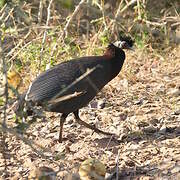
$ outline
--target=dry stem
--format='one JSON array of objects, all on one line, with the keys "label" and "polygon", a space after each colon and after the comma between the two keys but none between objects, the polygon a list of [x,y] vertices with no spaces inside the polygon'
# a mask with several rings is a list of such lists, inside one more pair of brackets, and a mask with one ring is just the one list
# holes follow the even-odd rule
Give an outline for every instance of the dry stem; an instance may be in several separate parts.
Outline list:
[{"label": "dry stem", "polygon": [[85,2],[85,0],[81,0],[80,2],[76,7],[70,18],[68,20],[64,28],[63,35],[63,37],[67,37],[68,33],[68,31],[67,30],[71,22],[76,15],[79,11],[81,7]]},{"label": "dry stem", "polygon": [[[39,73],[41,65],[41,62],[43,58],[43,52],[46,38],[47,34],[47,28],[44,32],[44,33],[42,41],[42,45],[40,53],[40,59],[38,69],[38,75]],[[53,0],[50,0],[47,10],[48,13],[47,14],[46,26],[50,25],[49,24],[50,17],[51,13],[50,11]],[[50,63],[49,61],[49,65],[50,67]]]}]

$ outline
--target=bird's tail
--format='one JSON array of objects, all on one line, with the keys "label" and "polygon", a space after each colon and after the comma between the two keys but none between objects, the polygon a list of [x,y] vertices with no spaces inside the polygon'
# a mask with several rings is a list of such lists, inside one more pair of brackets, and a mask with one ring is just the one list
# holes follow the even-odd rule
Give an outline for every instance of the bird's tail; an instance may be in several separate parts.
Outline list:
[{"label": "bird's tail", "polygon": [[13,111],[15,112],[16,116],[21,117],[23,116],[23,113],[25,104],[25,100],[26,92],[24,93],[21,95],[20,95],[18,99],[13,106]]}]

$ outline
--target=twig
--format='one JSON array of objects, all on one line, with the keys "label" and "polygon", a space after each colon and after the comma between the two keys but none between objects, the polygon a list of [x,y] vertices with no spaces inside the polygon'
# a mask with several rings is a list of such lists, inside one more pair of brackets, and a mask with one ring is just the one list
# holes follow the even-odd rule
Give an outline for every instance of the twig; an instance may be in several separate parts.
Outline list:
[{"label": "twig", "polygon": [[119,172],[119,162],[120,150],[118,150],[118,154],[116,158],[116,180],[118,180]]},{"label": "twig", "polygon": [[[87,31],[85,32],[87,32],[86,37],[87,35],[87,39],[89,39],[90,27],[89,23],[90,25],[90,23],[87,19],[86,24],[87,22],[86,27]],[[89,17],[90,13],[88,6],[87,9],[87,17]],[[90,2],[90,0],[87,0],[87,4],[91,3]]]},{"label": "twig", "polygon": [[6,22],[10,16],[11,16],[13,11],[14,11],[14,8],[12,8],[9,12],[7,16],[3,21],[4,22]]},{"label": "twig", "polygon": [[31,28],[28,33],[21,39],[20,40],[18,44],[6,55],[6,57],[10,56],[16,51],[18,47],[22,45],[23,43],[28,37],[31,33]]},{"label": "twig", "polygon": [[109,146],[111,141],[112,141],[113,135],[111,135],[111,136],[104,150],[104,151],[108,149]]},{"label": "twig", "polygon": [[168,23],[166,22],[159,23],[157,22],[153,22],[146,20],[142,19],[142,21],[150,25],[159,27],[164,26]]},{"label": "twig", "polygon": [[[22,51],[23,51],[25,47],[26,47],[30,44],[31,44],[35,41],[42,38],[43,37],[38,37],[35,39],[33,39],[27,43],[20,49],[16,51],[16,53],[7,61],[9,62],[14,59],[15,59],[18,54]],[[7,56],[6,54],[6,58],[10,55],[8,54]],[[15,48],[16,48],[16,47],[15,46]]]},{"label": "twig", "polygon": [[115,27],[117,18],[119,15],[121,8],[121,6],[123,2],[123,0],[119,3],[118,9],[115,15],[115,17],[112,22],[113,24],[112,29],[112,33],[113,35],[115,31]]},{"label": "twig", "polygon": [[5,12],[5,8],[6,10],[7,2],[0,10],[0,20],[2,25],[3,19],[6,13]]},{"label": "twig", "polygon": [[[28,42],[23,46],[20,48],[22,49],[17,50],[17,48],[24,42],[23,40],[25,40],[29,35],[31,31],[32,33],[32,30],[30,30],[25,36],[22,40],[20,40],[21,43],[17,43],[19,44],[15,46],[9,53],[5,55],[5,58],[8,58],[8,62],[9,62],[14,59],[15,59],[18,54],[26,47],[30,44],[31,44],[35,41],[40,40],[38,39],[42,39],[42,37],[40,33],[39,36],[34,39],[30,39],[32,40]],[[34,26],[36,27],[32,27],[33,30],[33,28],[42,29],[53,29],[54,27],[55,26],[50,27],[48,26]],[[12,55],[15,51],[15,53],[12,57]]]},{"label": "twig", "polygon": [[137,0],[132,0],[119,12],[122,13],[130,6],[137,3]]},{"label": "twig", "polygon": [[141,13],[140,4],[139,0],[137,0],[137,4],[138,14],[138,20],[141,20],[142,19],[141,16],[142,18]]},{"label": "twig", "polygon": [[102,0],[101,3],[101,8],[103,19],[103,23],[105,27],[105,30],[107,30],[107,26],[105,18],[105,14],[104,5],[104,0]]},{"label": "twig", "polygon": [[81,0],[80,2],[76,7],[72,15],[71,16],[68,20],[64,28],[63,32],[62,37],[67,37],[68,33],[67,29],[68,29],[70,23],[79,11],[81,7],[85,2],[85,0]]},{"label": "twig", "polygon": [[[7,110],[8,98],[8,86],[7,71],[7,67],[3,51],[2,45],[3,41],[2,43],[3,36],[2,38],[2,34],[0,31],[0,52],[1,62],[2,62],[1,64],[3,65],[2,69],[5,82],[4,87],[4,92],[5,100],[3,108],[3,119],[2,126],[5,127],[6,127]],[[5,163],[5,172],[7,169],[7,165],[5,153],[7,152],[5,142],[6,137],[5,136],[5,131],[2,131],[2,147],[3,145],[2,150],[3,156]]]},{"label": "twig", "polygon": [[48,101],[48,104],[53,104],[68,100],[73,98],[76,97],[83,95],[83,94],[87,92],[74,92],[74,93],[63,96],[56,99],[55,99]]},{"label": "twig", "polygon": [[3,126],[6,126],[6,119],[7,115],[6,112],[8,101],[8,86],[7,71],[7,67],[3,51],[2,46],[2,38],[3,40],[1,33],[0,36],[0,55],[3,67],[2,68],[4,79],[5,82],[4,87],[5,102],[4,105],[4,111],[3,116],[4,114],[3,119]]},{"label": "twig", "polygon": [[43,0],[40,0],[39,5],[38,19],[38,23],[41,23],[42,21],[43,7]]},{"label": "twig", "polygon": [[[38,144],[28,138],[25,137],[20,134],[19,134],[14,130],[10,128],[6,127],[8,126],[4,127],[2,123],[0,123],[0,130],[7,132],[13,135],[21,140],[27,145],[35,152],[40,156],[43,158],[46,158],[44,159],[52,161],[52,159],[51,158],[47,158],[47,156],[43,153],[49,153],[53,154],[52,151],[49,150],[49,148],[45,148]],[[39,151],[37,148],[38,146],[40,149]],[[57,164],[58,165],[57,163],[53,161],[53,162]]]},{"label": "twig", "polygon": [[177,23],[173,23],[171,26],[172,28],[180,26],[180,22],[175,22]]},{"label": "twig", "polygon": [[[40,59],[38,67],[38,75],[40,70],[40,69],[43,56],[43,52],[46,38],[47,34],[47,28],[44,32],[42,43],[42,45],[40,53]],[[50,15],[51,11],[50,13],[51,7],[53,0],[50,0],[47,10],[47,15],[46,26],[50,25],[49,24],[50,17],[51,13]]]},{"label": "twig", "polygon": [[4,11],[7,5],[7,3],[5,3],[5,4],[0,10],[0,14]]},{"label": "twig", "polygon": [[119,162],[120,150],[118,150],[118,153],[116,157],[116,167],[115,165],[116,168],[114,172],[113,170],[113,173],[109,175],[109,176],[104,179],[107,180],[113,180],[114,179],[119,180]]}]

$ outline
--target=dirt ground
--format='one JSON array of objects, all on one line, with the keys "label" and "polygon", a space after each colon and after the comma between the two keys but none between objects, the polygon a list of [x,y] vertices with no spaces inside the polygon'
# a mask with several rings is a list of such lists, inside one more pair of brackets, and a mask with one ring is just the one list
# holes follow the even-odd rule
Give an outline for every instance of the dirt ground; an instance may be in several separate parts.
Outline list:
[{"label": "dirt ground", "polygon": [[[101,129],[111,132],[116,133],[118,140],[114,140],[110,137],[104,135],[93,133],[88,129],[75,123],[73,115],[69,115],[64,126],[64,140],[61,144],[57,142],[59,131],[59,114],[47,113],[45,120],[39,119],[29,127],[23,135],[15,136],[11,133],[6,133],[5,147],[1,146],[1,149],[5,148],[5,153],[0,154],[0,171],[2,179],[27,179],[31,171],[34,166],[47,166],[53,168],[57,173],[57,179],[62,179],[63,176],[70,172],[76,172],[82,161],[90,157],[96,158],[105,164],[108,173],[112,173],[116,165],[117,157],[119,158],[119,179],[169,179],[180,179],[180,80],[180,46],[166,51],[160,54],[153,52],[146,52],[142,50],[137,50],[134,52],[126,52],[127,56],[122,72],[102,90],[89,106],[81,109],[81,118],[90,123],[95,123]],[[12,118],[13,112],[8,113],[8,123],[10,127],[16,126],[12,122]],[[103,105],[96,107],[96,103]],[[6,165],[6,170],[3,169]]]}]

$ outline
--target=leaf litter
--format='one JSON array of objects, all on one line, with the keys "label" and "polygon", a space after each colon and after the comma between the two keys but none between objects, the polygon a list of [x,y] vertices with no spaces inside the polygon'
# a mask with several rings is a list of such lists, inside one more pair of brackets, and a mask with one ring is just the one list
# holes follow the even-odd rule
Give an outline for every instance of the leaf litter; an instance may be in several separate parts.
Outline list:
[{"label": "leaf litter", "polygon": [[[32,167],[39,166],[47,166],[53,169],[57,174],[57,178],[60,179],[70,172],[76,172],[82,162],[89,157],[98,159],[104,163],[108,173],[112,173],[116,165],[116,158],[119,150],[119,179],[180,179],[180,117],[180,88],[180,58],[179,56],[180,46],[169,53],[165,53],[163,57],[158,57],[154,58],[153,54],[134,52],[133,54],[127,53],[126,61],[122,71],[116,78],[107,85],[89,105],[81,110],[81,118],[90,123],[94,123],[101,129],[111,132],[116,133],[118,137],[118,142],[112,139],[103,135],[94,133],[90,130],[76,124],[73,115],[69,115],[64,126],[64,141],[60,144],[58,143],[59,123],[59,115],[51,113],[46,113],[46,121],[39,119],[28,128],[22,137],[25,137],[35,143],[34,147],[37,151],[35,152],[30,145],[26,144],[19,138],[7,132],[6,141],[7,148],[6,157],[8,179],[16,178],[17,179],[26,179],[30,174]],[[4,174],[1,170],[4,166],[4,160],[2,155],[0,155],[0,170],[2,178]],[[13,127],[12,118],[12,112],[8,120],[9,126]]]}]

